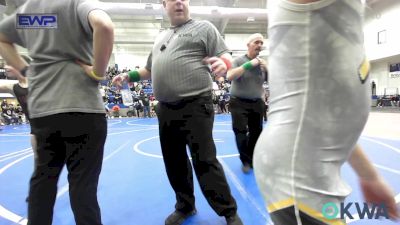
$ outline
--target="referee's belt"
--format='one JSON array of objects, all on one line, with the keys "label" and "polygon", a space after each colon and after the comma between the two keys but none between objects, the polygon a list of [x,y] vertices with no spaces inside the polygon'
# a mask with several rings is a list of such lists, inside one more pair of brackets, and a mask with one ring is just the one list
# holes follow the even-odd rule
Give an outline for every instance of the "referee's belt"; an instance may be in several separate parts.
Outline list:
[{"label": "referee's belt", "polygon": [[195,102],[201,100],[211,100],[211,97],[213,97],[209,94],[199,94],[201,95],[192,96],[183,98],[177,101],[171,102],[165,102],[161,101],[160,103],[167,106],[180,106],[185,105],[189,103]]},{"label": "referee's belt", "polygon": [[231,96],[231,99],[235,99],[243,102],[250,103],[254,103],[259,101],[263,101],[262,100],[261,98],[254,98],[250,99],[244,98],[240,98],[235,96]]}]

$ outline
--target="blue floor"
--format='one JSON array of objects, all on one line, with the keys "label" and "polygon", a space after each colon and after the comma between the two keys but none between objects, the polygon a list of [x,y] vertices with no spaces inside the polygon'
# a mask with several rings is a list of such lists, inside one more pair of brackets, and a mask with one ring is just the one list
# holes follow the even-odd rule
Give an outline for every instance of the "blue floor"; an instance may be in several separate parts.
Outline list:
[{"label": "blue floor", "polygon": [[[169,185],[161,157],[158,136],[157,119],[123,119],[108,120],[109,132],[105,148],[104,162],[99,185],[98,194],[104,225],[163,225],[165,217],[173,211],[175,200],[173,192]],[[0,132],[0,225],[26,224],[27,213],[25,199],[27,195],[29,178],[32,172],[33,164],[32,152],[29,140],[29,125],[20,125],[16,126],[5,126]],[[229,115],[218,115],[215,120],[214,135],[220,161],[223,166],[233,194],[238,204],[238,210],[245,225],[265,225],[270,224],[270,220],[255,182],[254,173],[242,174],[236,148]],[[360,143],[381,173],[399,196],[400,190],[400,140],[389,140],[370,137],[362,137]],[[75,225],[69,203],[68,190],[65,170],[59,180],[59,190],[56,202],[53,225]],[[196,182],[196,206],[198,210],[198,214],[187,221],[184,225],[226,225],[225,220],[214,213],[202,195]],[[343,175],[346,180],[353,188],[353,193],[347,199],[351,202],[363,202],[356,178],[350,167],[346,164],[343,168]],[[349,223],[356,225],[385,225],[400,224],[385,220],[359,220]]]}]

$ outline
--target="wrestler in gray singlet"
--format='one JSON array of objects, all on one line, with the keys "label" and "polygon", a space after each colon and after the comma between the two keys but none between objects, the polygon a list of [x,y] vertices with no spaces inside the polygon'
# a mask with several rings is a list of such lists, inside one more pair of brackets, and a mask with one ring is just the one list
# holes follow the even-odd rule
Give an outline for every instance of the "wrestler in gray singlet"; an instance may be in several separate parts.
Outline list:
[{"label": "wrestler in gray singlet", "polygon": [[[363,4],[358,0],[323,0],[308,4],[297,4],[282,0],[269,0],[270,19],[269,23],[270,45],[269,69],[270,75],[270,102],[269,123],[262,133],[257,143],[254,156],[254,167],[257,181],[275,225],[344,224],[339,220],[326,220],[321,213],[322,206],[329,202],[340,203],[351,191],[350,187],[342,180],[340,173],[341,166],[347,160],[357,141],[367,120],[370,102],[368,91],[368,80],[369,64],[366,60],[363,43],[362,18]],[[286,221],[284,210],[292,214],[295,219],[291,222],[279,222]],[[312,220],[304,220],[305,216]]]}]

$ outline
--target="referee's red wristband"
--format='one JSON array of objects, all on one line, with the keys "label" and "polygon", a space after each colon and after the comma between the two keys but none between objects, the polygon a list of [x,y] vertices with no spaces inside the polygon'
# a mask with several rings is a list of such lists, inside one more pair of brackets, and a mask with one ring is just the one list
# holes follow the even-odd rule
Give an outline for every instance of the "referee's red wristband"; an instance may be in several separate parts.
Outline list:
[{"label": "referee's red wristband", "polygon": [[220,58],[225,64],[227,68],[228,71],[232,66],[231,61],[225,58],[221,57]]}]

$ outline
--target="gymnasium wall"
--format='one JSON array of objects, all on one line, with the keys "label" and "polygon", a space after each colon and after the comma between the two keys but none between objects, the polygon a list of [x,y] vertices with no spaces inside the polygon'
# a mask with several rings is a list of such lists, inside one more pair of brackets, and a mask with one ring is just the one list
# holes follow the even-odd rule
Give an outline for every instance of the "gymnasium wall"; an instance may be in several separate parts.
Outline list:
[{"label": "gymnasium wall", "polygon": [[390,78],[389,73],[389,64],[394,63],[400,63],[400,27],[398,23],[400,20],[400,0],[386,0],[382,1],[378,1],[373,6],[373,8],[366,8],[366,16],[364,30],[367,56],[371,61],[371,80],[375,80],[377,87],[377,95],[383,95],[385,88],[389,91],[400,87],[400,78]]}]

